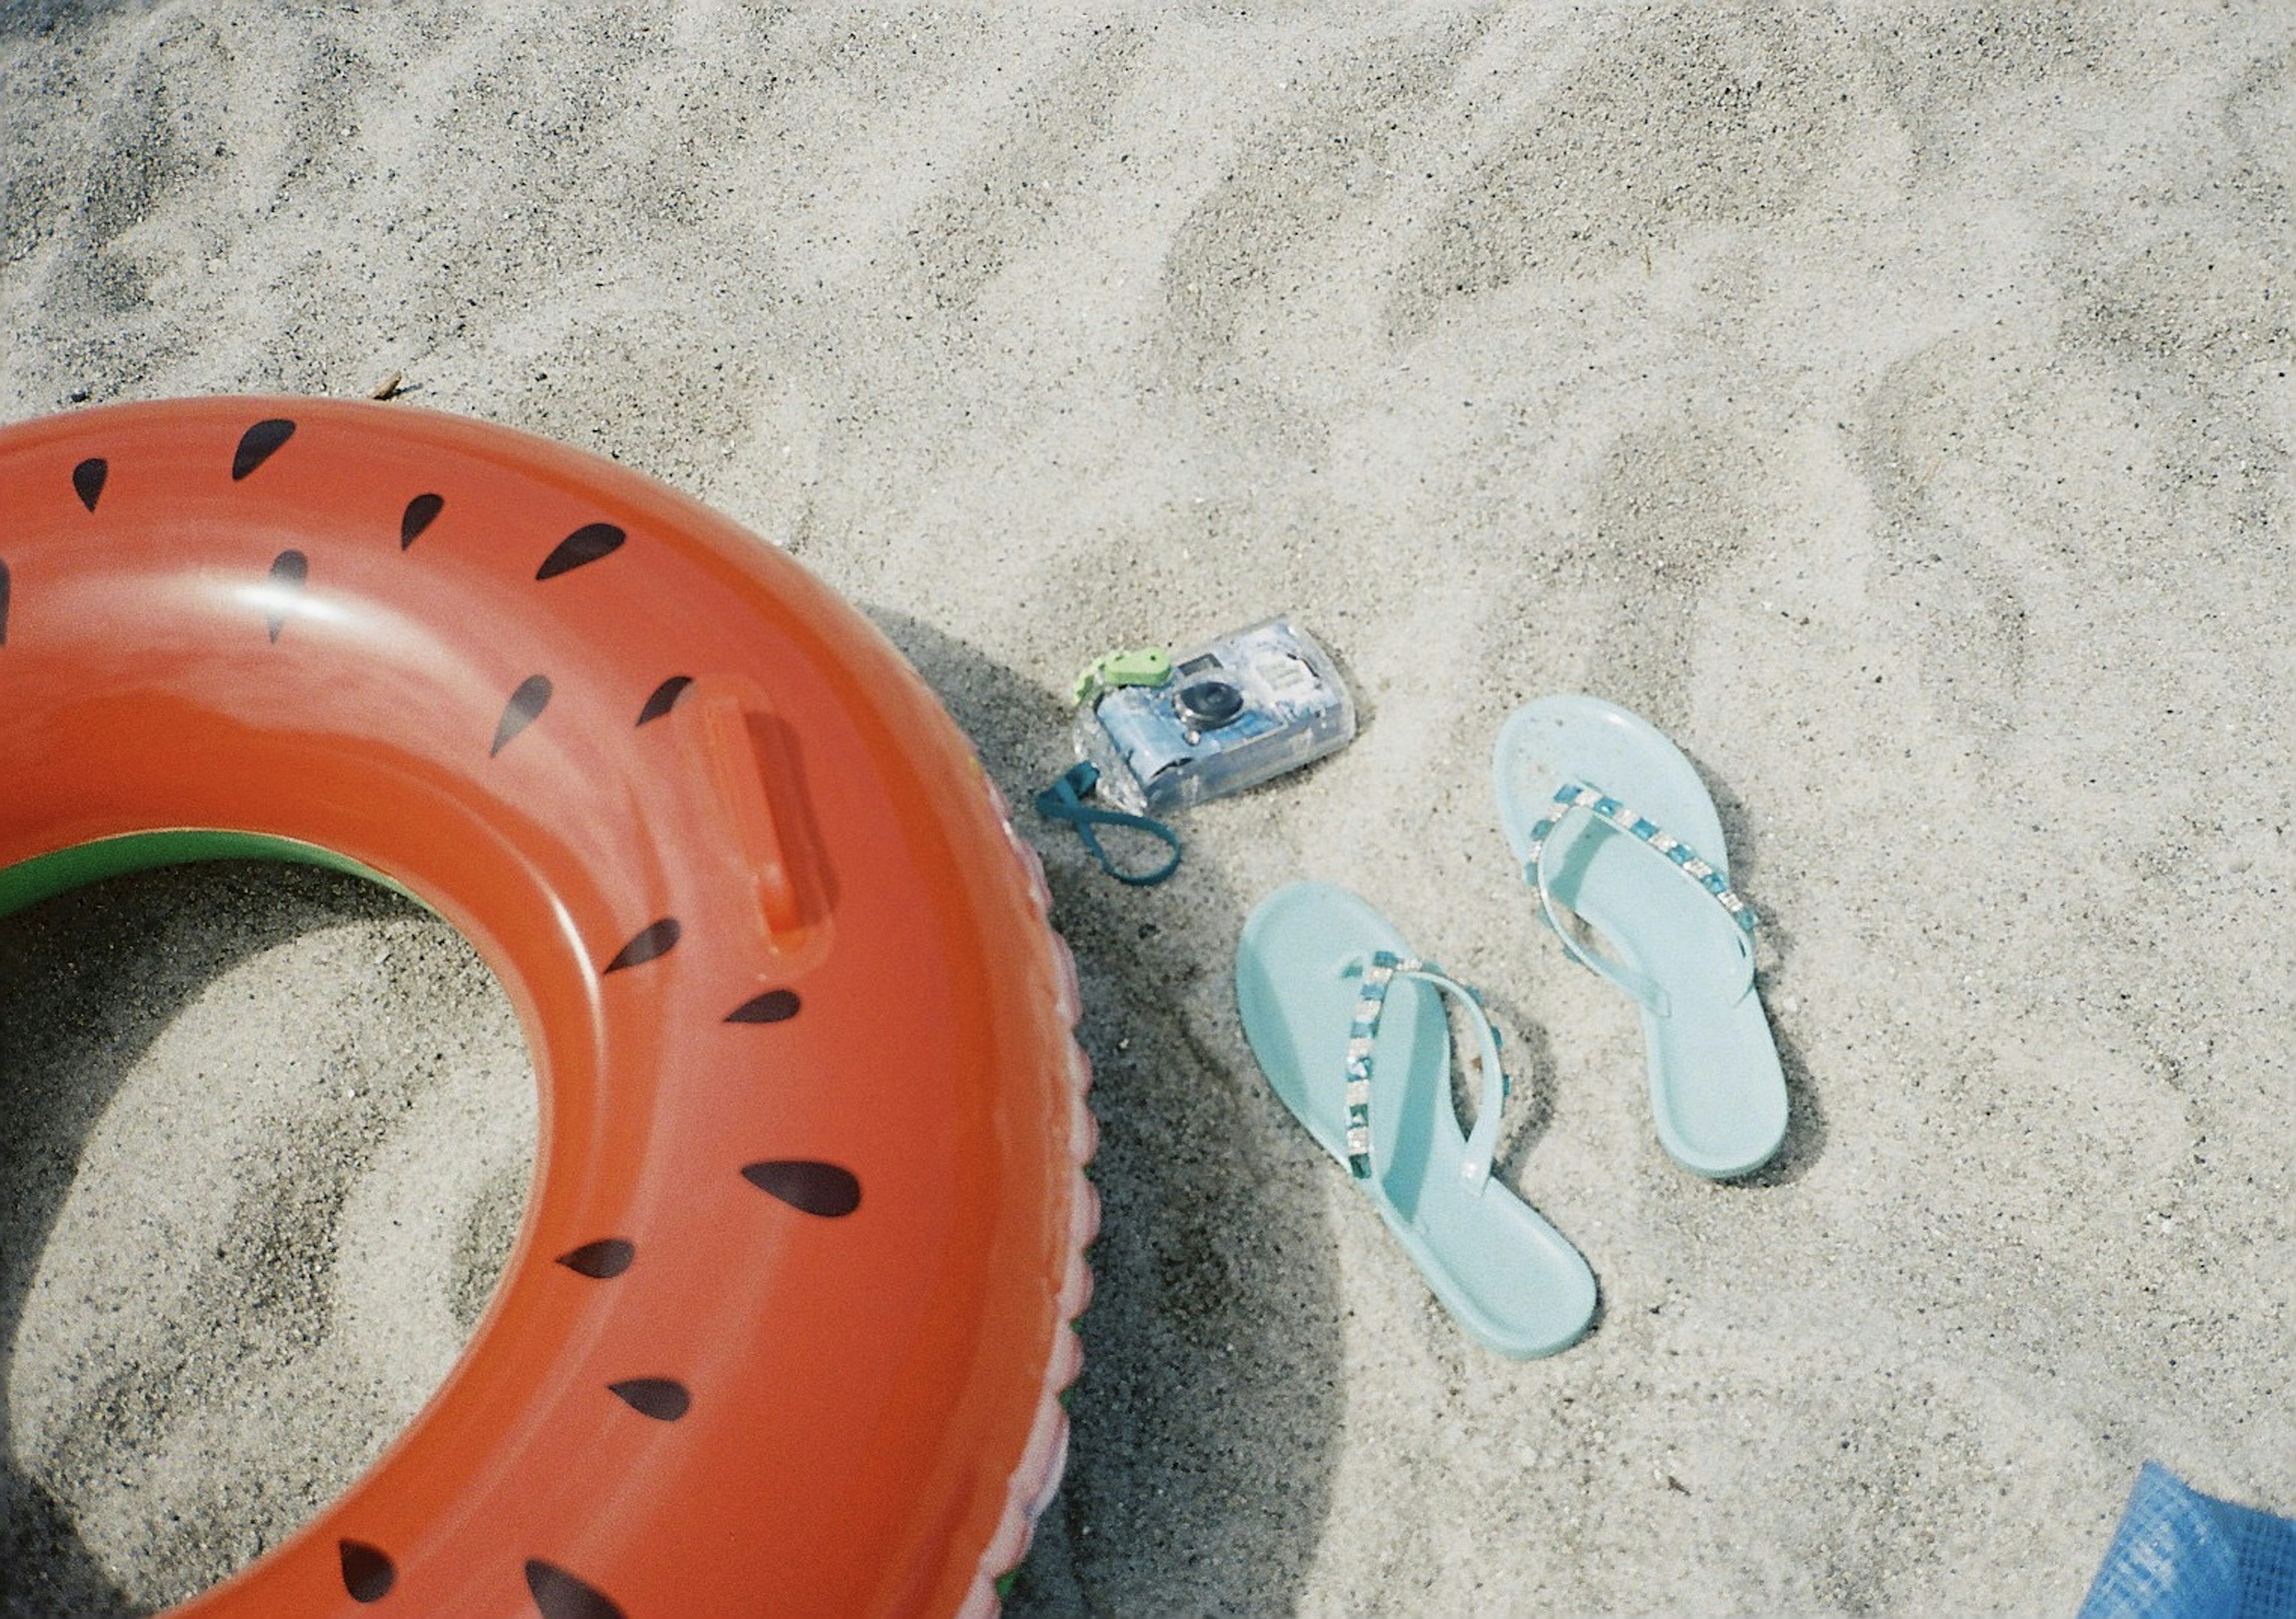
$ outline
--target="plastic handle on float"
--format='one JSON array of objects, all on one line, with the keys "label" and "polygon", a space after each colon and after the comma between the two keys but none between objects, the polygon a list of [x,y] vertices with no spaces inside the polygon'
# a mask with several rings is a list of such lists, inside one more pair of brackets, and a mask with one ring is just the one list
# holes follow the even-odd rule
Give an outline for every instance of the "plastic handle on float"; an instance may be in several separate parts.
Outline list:
[{"label": "plastic handle on float", "polygon": [[758,898],[768,932],[779,941],[803,931],[802,912],[788,853],[764,787],[750,731],[749,709],[734,693],[720,691],[705,694],[701,717],[708,751],[720,768],[719,789],[734,822],[740,849],[757,879]]},{"label": "plastic handle on float", "polygon": [[825,918],[818,914],[823,881],[807,882],[806,862],[811,857],[793,761],[780,756],[779,723],[754,683],[702,677],[677,706],[676,716],[703,760],[742,876],[751,887],[766,944],[779,956],[813,955],[825,939]]}]

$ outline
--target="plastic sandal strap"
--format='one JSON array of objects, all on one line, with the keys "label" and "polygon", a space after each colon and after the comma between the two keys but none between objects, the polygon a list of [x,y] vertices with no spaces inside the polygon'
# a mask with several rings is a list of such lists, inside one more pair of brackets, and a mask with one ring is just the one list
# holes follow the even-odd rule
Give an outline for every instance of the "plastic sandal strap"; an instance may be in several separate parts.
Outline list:
[{"label": "plastic sandal strap", "polygon": [[[1093,790],[1098,780],[1098,769],[1088,762],[1079,762],[1034,798],[1034,809],[1044,819],[1073,824],[1082,843],[1104,871],[1119,881],[1133,886],[1152,886],[1169,879],[1180,863],[1182,849],[1180,837],[1168,826],[1154,819],[1084,804],[1083,795]],[[1119,868],[1103,846],[1094,828],[1100,826],[1116,826],[1149,834],[1168,845],[1172,853],[1163,863],[1151,871],[1133,871]]]},{"label": "plastic sandal strap", "polygon": [[1481,1051],[1482,1088],[1476,1122],[1467,1139],[1460,1175],[1470,1192],[1480,1194],[1488,1182],[1511,1084],[1501,1062],[1499,1037],[1483,1009],[1480,994],[1428,962],[1383,951],[1349,962],[1349,970],[1361,969],[1362,985],[1350,1026],[1346,1069],[1347,1141],[1349,1170],[1357,1180],[1368,1180],[1373,1174],[1371,1122],[1372,1066],[1378,1026],[1393,978],[1403,977],[1425,982],[1459,1000],[1478,1035]]},{"label": "plastic sandal strap", "polygon": [[1534,824],[1523,873],[1538,893],[1546,920],[1572,958],[1616,985],[1658,1016],[1669,1015],[1669,1002],[1663,988],[1649,977],[1582,945],[1564,924],[1545,867],[1545,856],[1554,832],[1567,815],[1578,810],[1633,838],[1663,857],[1729,915],[1737,927],[1736,939],[1745,974],[1741,997],[1754,987],[1754,957],[1751,940],[1758,919],[1752,908],[1731,888],[1722,873],[1688,845],[1596,788],[1577,781],[1564,783],[1554,794],[1549,816]]}]

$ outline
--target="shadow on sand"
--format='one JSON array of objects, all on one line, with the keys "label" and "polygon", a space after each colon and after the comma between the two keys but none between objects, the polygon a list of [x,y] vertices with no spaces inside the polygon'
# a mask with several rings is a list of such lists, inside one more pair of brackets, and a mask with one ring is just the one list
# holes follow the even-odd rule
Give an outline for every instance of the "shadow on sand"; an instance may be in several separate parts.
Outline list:
[{"label": "shadow on sand", "polygon": [[1094,1175],[1103,1201],[1103,1231],[1093,1252],[1095,1298],[1081,1324],[1086,1363],[1070,1406],[1075,1431],[1066,1479],[1006,1607],[1014,1619],[1159,1614],[1263,1615],[1292,1611],[1327,1517],[1341,1405],[1337,1253],[1322,1197],[1261,1125],[1259,1077],[1242,1043],[1210,1042],[1180,1011],[1186,985],[1210,973],[1226,977],[1247,906],[1196,862],[1152,902],[1072,857],[1067,830],[1047,828],[1028,808],[1034,791],[1069,763],[1066,710],[1024,679],[914,619],[871,613],[939,694],[1014,805],[1021,830],[1046,849],[1057,924],[1078,958],[1086,1011],[1080,1035],[1096,1067],[1094,1107],[1103,1130]]}]

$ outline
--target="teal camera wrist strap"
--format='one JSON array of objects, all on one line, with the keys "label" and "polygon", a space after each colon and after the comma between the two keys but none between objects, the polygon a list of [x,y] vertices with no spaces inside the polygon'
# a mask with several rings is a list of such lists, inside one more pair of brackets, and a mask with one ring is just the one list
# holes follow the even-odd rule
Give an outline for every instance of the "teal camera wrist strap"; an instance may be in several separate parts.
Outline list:
[{"label": "teal camera wrist strap", "polygon": [[[1034,798],[1035,810],[1044,819],[1073,824],[1081,841],[1103,870],[1120,882],[1137,887],[1158,885],[1172,876],[1181,861],[1182,839],[1170,827],[1151,817],[1121,812],[1083,802],[1097,785],[1099,772],[1090,762],[1078,762]],[[1169,845],[1169,857],[1153,870],[1136,871],[1120,868],[1103,846],[1095,829],[1105,825],[1148,834]]]}]

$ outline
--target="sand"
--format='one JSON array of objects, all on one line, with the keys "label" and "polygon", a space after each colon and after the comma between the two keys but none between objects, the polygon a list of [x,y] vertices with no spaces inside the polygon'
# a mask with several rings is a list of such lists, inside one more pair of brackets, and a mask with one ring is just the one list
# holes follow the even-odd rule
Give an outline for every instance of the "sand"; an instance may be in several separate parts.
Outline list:
[{"label": "sand", "polygon": [[[2283,8],[1537,5],[894,7],[0,3],[0,420],[118,399],[250,389],[363,395],[397,371],[409,399],[594,447],[712,503],[800,558],[878,618],[936,685],[1016,802],[1064,762],[1062,687],[1090,654],[1295,611],[1348,660],[1367,714],[1355,746],[1305,776],[1188,815],[1189,861],[1165,888],[1121,889],[1035,823],[1083,977],[1107,1206],[1070,1471],[1009,1606],[1018,1615],[2069,1612],[2145,1457],[2219,1494],[2296,1511],[2296,1171],[2290,1161],[2292,506],[2296,20]],[[134,879],[0,923],[0,1325],[7,1344],[0,1613],[141,1614],[242,1564],[355,1476],[447,1366],[515,1223],[533,1114],[515,1023],[476,957],[421,913],[329,877],[237,869]],[[1603,1294],[1595,1333],[1553,1361],[1501,1361],[1455,1329],[1369,1207],[1271,1096],[1240,1039],[1228,971],[1250,904],[1296,878],[1347,883],[1490,998],[1524,1068],[1500,1170],[1590,1256]],[[1651,1132],[1633,1009],[1543,937],[1496,828],[1487,752],[1520,702],[1576,689],[1628,704],[1681,742],[1715,790],[1741,885],[1768,920],[1762,987],[1792,1080],[1793,1133],[1770,1172],[1720,1189],[1672,1167]]]}]

